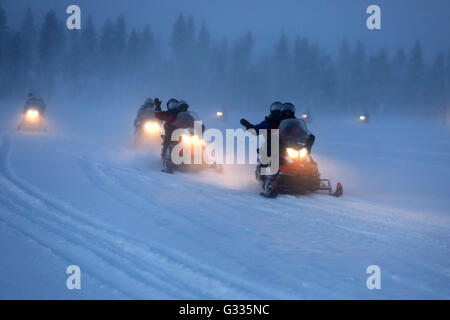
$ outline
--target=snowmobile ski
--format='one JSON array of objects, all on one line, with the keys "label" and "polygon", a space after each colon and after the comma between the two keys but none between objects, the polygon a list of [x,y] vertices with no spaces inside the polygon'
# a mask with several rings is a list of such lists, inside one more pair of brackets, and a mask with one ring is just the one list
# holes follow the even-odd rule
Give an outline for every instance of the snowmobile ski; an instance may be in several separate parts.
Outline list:
[{"label": "snowmobile ski", "polygon": [[161,171],[166,173],[173,174],[173,170],[170,168],[164,168],[162,169],[161,170]]},{"label": "snowmobile ski", "polygon": [[334,193],[329,193],[330,196],[339,197],[343,195],[343,188],[341,183],[339,182],[338,181],[336,189]]},{"label": "snowmobile ski", "polygon": [[276,198],[278,194],[276,193],[270,193],[260,192],[260,195],[266,198]]}]

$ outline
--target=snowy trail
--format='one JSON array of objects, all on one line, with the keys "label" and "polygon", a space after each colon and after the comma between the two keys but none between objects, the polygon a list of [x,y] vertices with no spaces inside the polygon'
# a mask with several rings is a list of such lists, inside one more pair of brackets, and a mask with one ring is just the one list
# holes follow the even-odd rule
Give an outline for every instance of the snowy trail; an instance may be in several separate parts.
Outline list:
[{"label": "snowy trail", "polygon": [[[171,208],[163,208],[163,206],[158,206],[164,201],[156,202],[150,202],[147,194],[138,189],[131,183],[129,184],[116,173],[113,171],[120,171],[125,172],[129,175],[134,175],[136,180],[146,179],[141,173],[137,173],[127,169],[119,168],[112,169],[97,161],[91,161],[83,159],[79,162],[86,175],[89,176],[91,182],[103,192],[120,202],[126,205],[129,209],[145,214],[150,212],[155,213],[152,217],[154,223],[159,227],[177,230],[188,227],[196,232],[201,232],[205,230],[212,229],[204,225],[198,225],[198,222],[181,215],[181,211]],[[192,265],[215,278],[221,279],[225,282],[231,283],[235,287],[241,287],[244,282],[246,287],[250,285],[241,279],[233,279],[233,277],[204,266],[197,261],[191,261]],[[263,288],[258,288],[258,286],[251,285],[251,290],[247,290],[242,288],[244,292],[256,292],[267,295],[268,298],[272,295]],[[190,241],[202,241],[191,236]],[[156,199],[161,199],[162,192],[156,195]],[[220,229],[213,229],[214,234],[217,235]],[[243,297],[251,298],[251,294],[247,293]],[[171,217],[165,217],[168,213]],[[210,213],[209,209],[206,213]]]},{"label": "snowy trail", "polygon": [[[338,298],[450,298],[450,228],[449,217],[387,205],[348,194],[338,199],[319,194],[307,196],[280,196],[277,200],[260,198],[253,187],[240,182],[252,178],[252,169],[245,171],[229,168],[223,173],[179,174],[169,175],[159,172],[159,165],[151,156],[134,154],[128,161],[114,159],[80,139],[50,134],[38,136],[5,133],[2,137],[0,151],[0,225],[5,231],[5,237],[10,234],[29,239],[46,250],[37,252],[37,264],[52,270],[72,264],[78,264],[87,280],[81,295],[75,296],[64,288],[64,268],[55,280],[50,272],[44,277],[51,285],[45,296],[37,290],[24,297],[105,298],[155,298],[159,299],[256,298]],[[383,277],[383,290],[371,291],[366,288],[366,267],[372,264],[381,265]],[[8,260],[16,258],[10,250],[27,252],[27,244],[16,247],[2,244],[0,266],[7,270]],[[0,297],[20,296],[21,285],[16,288],[5,279]],[[427,156],[442,157],[435,162],[439,167],[448,155],[445,151]],[[23,158],[25,154],[39,164],[32,169]],[[358,144],[346,148],[363,148]],[[139,156],[148,164],[142,166]],[[223,178],[237,183],[224,183]]]},{"label": "snowy trail", "polygon": [[[73,252],[82,249],[83,259],[94,259],[96,267],[101,273],[97,273],[94,269],[87,271],[104,281],[109,281],[102,276],[102,272],[108,274],[108,278],[120,279],[124,283],[110,284],[113,288],[122,287],[133,287],[134,292],[127,296],[135,298],[141,295],[151,298],[193,297],[198,294],[198,298],[224,294],[239,296],[238,292],[213,278],[209,278],[189,268],[180,256],[177,260],[160,255],[161,251],[156,252],[111,229],[103,223],[92,223],[92,215],[88,218],[81,212],[45,195],[34,188],[16,178],[8,168],[8,158],[10,146],[10,137],[5,135],[1,149],[1,183],[4,191],[1,197],[1,204],[14,214],[6,221],[33,239],[44,244],[62,256],[68,251]],[[53,246],[60,242],[62,247]],[[48,238],[49,233],[56,238]],[[170,293],[164,297],[164,292]],[[83,256],[89,254],[88,258]]]}]

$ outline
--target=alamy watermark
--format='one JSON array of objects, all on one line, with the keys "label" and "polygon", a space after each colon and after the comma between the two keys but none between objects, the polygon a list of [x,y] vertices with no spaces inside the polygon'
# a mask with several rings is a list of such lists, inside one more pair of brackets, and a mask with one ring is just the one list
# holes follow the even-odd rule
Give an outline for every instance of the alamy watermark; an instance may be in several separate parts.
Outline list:
[{"label": "alamy watermark", "polygon": [[366,19],[366,25],[369,30],[377,30],[381,29],[381,8],[377,5],[371,5],[367,8],[366,13],[371,15]]},{"label": "alamy watermark", "polygon": [[367,267],[366,272],[366,273],[371,275],[366,279],[366,285],[369,290],[371,290],[375,289],[380,290],[381,288],[381,268],[377,265],[371,265]]},{"label": "alamy watermark", "polygon": [[[279,171],[279,130],[270,130],[270,152],[268,152],[267,134],[267,130],[259,130],[259,134],[253,129],[246,130],[240,129],[225,129],[225,139],[221,130],[213,128],[208,129],[202,132],[202,121],[195,121],[193,133],[186,129],[177,129],[171,134],[171,142],[180,142],[171,149],[170,159],[175,165],[186,164],[206,164],[210,165],[215,164],[256,164],[260,163],[264,165],[261,169],[261,175],[272,175]],[[247,141],[249,147],[246,149]]]},{"label": "alamy watermark", "polygon": [[67,7],[66,12],[66,13],[70,15],[66,20],[66,27],[70,30],[75,30],[73,29],[80,30],[81,28],[81,10],[79,6],[77,5],[71,5]]},{"label": "alamy watermark", "polygon": [[76,289],[79,290],[81,289],[81,271],[79,266],[75,265],[69,265],[66,270],[66,274],[70,274],[70,275],[66,280],[66,285],[67,289],[72,290]]},{"label": "alamy watermark", "polygon": [[[77,5],[71,5],[66,8],[66,13],[70,15],[66,20],[66,27],[70,30],[81,30],[81,8]],[[366,19],[366,25],[369,30],[381,30],[381,10],[380,6],[376,5],[369,5],[366,10],[366,13],[371,15]]]}]

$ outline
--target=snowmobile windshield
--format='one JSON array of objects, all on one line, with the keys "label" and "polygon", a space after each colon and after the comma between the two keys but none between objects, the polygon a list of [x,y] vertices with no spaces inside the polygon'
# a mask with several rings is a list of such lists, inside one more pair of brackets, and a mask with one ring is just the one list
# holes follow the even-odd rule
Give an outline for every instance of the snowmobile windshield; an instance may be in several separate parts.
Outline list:
[{"label": "snowmobile windshield", "polygon": [[280,140],[286,142],[290,141],[293,142],[300,142],[304,143],[307,139],[310,133],[307,128],[304,120],[300,119],[287,119],[280,122],[279,129]]},{"label": "snowmobile windshield", "polygon": [[33,98],[28,99],[26,102],[26,107],[42,107],[44,104],[42,99],[36,98],[33,97]]},{"label": "snowmobile windshield", "polygon": [[193,112],[180,112],[177,116],[176,121],[175,119],[174,126],[177,128],[193,128],[194,126],[194,122],[199,120],[197,113]]},{"label": "snowmobile windshield", "polygon": [[153,118],[155,117],[155,113],[154,109],[148,107],[143,109],[142,109],[140,113],[139,112],[139,117],[142,118]]}]

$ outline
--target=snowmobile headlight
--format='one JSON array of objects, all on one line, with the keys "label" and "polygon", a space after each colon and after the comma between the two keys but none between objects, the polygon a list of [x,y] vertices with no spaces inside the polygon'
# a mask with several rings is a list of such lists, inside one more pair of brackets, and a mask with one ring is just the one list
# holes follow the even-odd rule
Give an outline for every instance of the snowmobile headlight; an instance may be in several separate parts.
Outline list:
[{"label": "snowmobile headlight", "polygon": [[306,114],[302,114],[302,118],[305,119],[309,116]]},{"label": "snowmobile headlight", "polygon": [[30,109],[26,112],[26,116],[27,120],[33,121],[37,119],[39,116],[39,111],[35,109]]},{"label": "snowmobile headlight", "polygon": [[191,137],[191,140],[193,144],[200,142],[199,141],[199,137],[196,135],[195,135]]},{"label": "snowmobile headlight", "polygon": [[365,121],[366,120],[366,116],[362,115],[359,117],[361,121]]},{"label": "snowmobile headlight", "polygon": [[299,150],[299,154],[300,158],[305,158],[307,155],[307,149],[305,148],[303,148]]},{"label": "snowmobile headlight", "polygon": [[185,143],[191,143],[192,140],[190,135],[182,135],[182,141]]},{"label": "snowmobile headlight", "polygon": [[299,152],[296,150],[291,148],[287,148],[286,150],[289,157],[293,159],[295,159],[299,157]]},{"label": "snowmobile headlight", "polygon": [[194,134],[191,138],[191,143],[194,144],[199,144],[203,145],[204,143],[205,142],[201,140],[199,136],[195,135]]},{"label": "snowmobile headlight", "polygon": [[156,122],[149,121],[145,123],[144,127],[147,132],[156,132],[160,130],[160,125]]},{"label": "snowmobile headlight", "polygon": [[200,136],[194,135],[182,135],[181,138],[183,142],[183,143],[190,144],[203,144],[203,141],[198,137]]},{"label": "snowmobile headlight", "polygon": [[215,114],[219,117],[222,117],[223,116],[223,112],[219,111]]}]

